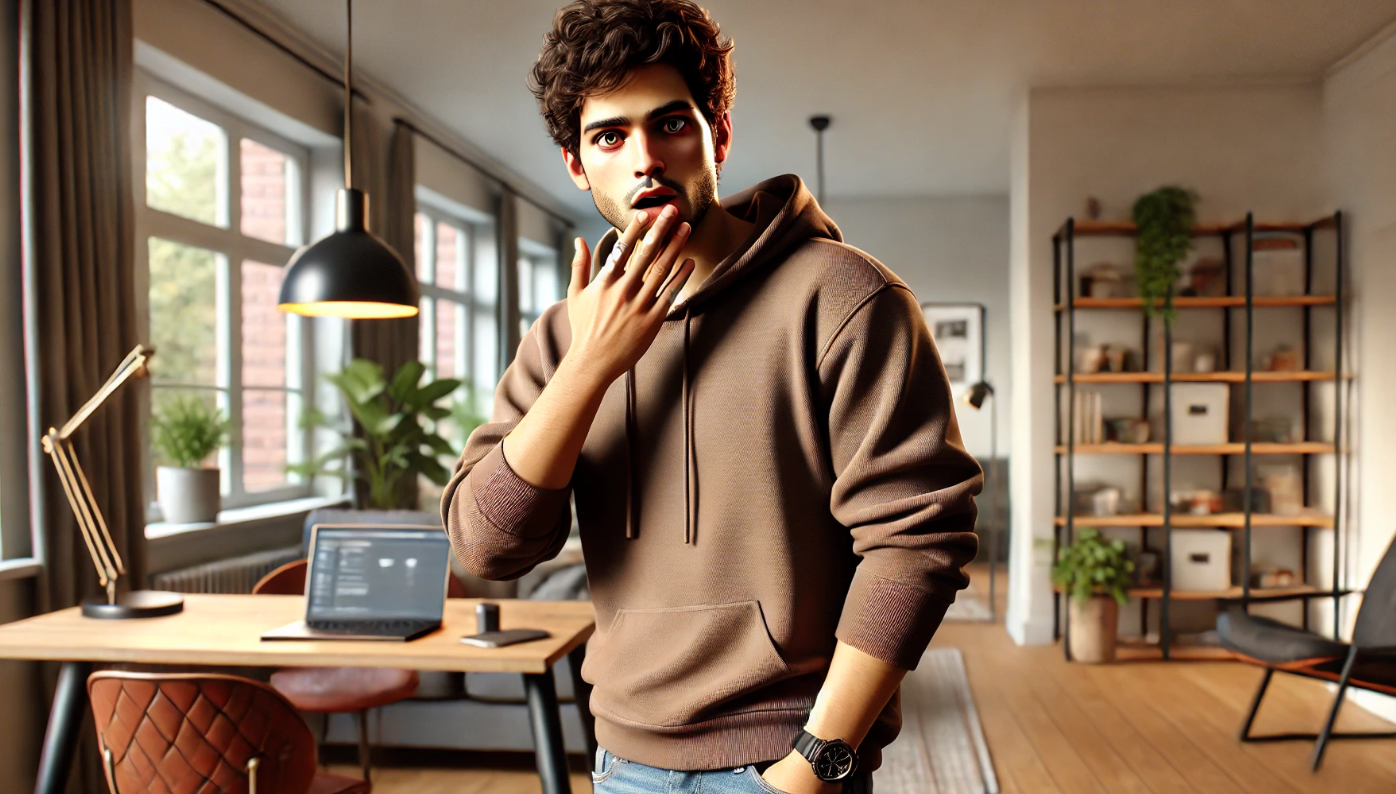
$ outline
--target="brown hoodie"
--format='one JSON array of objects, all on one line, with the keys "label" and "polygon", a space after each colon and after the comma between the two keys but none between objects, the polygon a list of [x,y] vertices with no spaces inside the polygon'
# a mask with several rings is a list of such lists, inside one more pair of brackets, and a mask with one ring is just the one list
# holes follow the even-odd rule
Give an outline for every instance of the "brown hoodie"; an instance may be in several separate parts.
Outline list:
[{"label": "brown hoodie", "polygon": [[[893,271],[848,245],[797,177],[786,174],[725,199],[723,207],[757,227],[693,294],[671,307],[656,339],[635,367],[606,391],[568,487],[548,491],[525,482],[503,460],[501,440],[533,405],[570,345],[566,300],[550,306],[527,333],[496,391],[492,420],[472,433],[441,505],[456,554],[468,571],[489,579],[515,579],[559,552],[570,530],[569,496],[573,495],[597,622],[581,674],[591,685],[598,743],[620,756],[656,767],[689,770],[731,767],[784,757],[805,721],[828,670],[836,638],[891,664],[913,670],[954,597],[969,582],[962,569],[976,554],[975,505],[983,474],[961,443],[946,376],[916,298]],[[869,771],[900,728],[899,698],[894,696],[858,750]],[[613,229],[598,246],[593,262],[603,262],[616,237]]]}]

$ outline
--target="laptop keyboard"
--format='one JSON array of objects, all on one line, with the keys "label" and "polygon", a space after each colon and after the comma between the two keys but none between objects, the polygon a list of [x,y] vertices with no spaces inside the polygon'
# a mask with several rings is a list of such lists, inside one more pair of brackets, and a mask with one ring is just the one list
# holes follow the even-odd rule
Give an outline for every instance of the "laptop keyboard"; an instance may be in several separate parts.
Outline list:
[{"label": "laptop keyboard", "polygon": [[436,621],[420,620],[387,619],[383,620],[339,621],[307,621],[307,625],[310,629],[334,633],[382,636],[408,635],[423,630],[435,628],[440,623]]}]

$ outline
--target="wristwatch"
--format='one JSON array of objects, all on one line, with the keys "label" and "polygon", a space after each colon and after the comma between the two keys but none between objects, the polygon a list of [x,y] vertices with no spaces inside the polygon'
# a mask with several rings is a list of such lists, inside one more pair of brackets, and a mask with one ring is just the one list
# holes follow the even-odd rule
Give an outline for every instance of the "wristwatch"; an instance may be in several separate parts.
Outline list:
[{"label": "wristwatch", "polygon": [[856,772],[858,765],[858,759],[854,748],[842,739],[823,740],[803,729],[793,742],[793,748],[811,763],[815,775],[823,781],[834,782],[846,780]]}]

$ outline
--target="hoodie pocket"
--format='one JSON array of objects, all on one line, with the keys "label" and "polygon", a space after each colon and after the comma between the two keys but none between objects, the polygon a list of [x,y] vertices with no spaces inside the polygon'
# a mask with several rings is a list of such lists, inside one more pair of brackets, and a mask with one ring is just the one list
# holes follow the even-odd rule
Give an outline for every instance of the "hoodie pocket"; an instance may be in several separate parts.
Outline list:
[{"label": "hoodie pocket", "polygon": [[601,716],[643,726],[676,728],[698,722],[716,713],[722,703],[768,685],[790,674],[770,637],[759,603],[754,600],[726,604],[618,611],[604,642],[585,658],[586,679],[594,683],[591,706]]}]

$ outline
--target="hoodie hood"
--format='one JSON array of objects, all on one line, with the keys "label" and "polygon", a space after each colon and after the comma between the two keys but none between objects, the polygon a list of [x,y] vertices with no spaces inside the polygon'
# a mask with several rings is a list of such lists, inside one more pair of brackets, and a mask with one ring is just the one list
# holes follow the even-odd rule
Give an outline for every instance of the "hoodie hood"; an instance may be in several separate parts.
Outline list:
[{"label": "hoodie hood", "polygon": [[[842,234],[835,224],[823,211],[799,177],[788,174],[766,180],[720,201],[722,208],[739,219],[756,225],[747,239],[719,263],[694,293],[673,305],[667,313],[665,322],[682,321],[684,325],[682,376],[685,464],[685,543],[692,543],[696,512],[692,483],[697,477],[693,435],[694,420],[689,359],[691,317],[706,302],[721,299],[733,285],[749,274],[780,265],[791,250],[810,239],[821,238],[842,242]],[[626,374],[626,538],[638,537],[639,493],[635,448],[639,435],[635,371],[632,367]],[[605,262],[620,233],[614,227],[598,242],[593,257],[593,279],[601,263]]]}]

